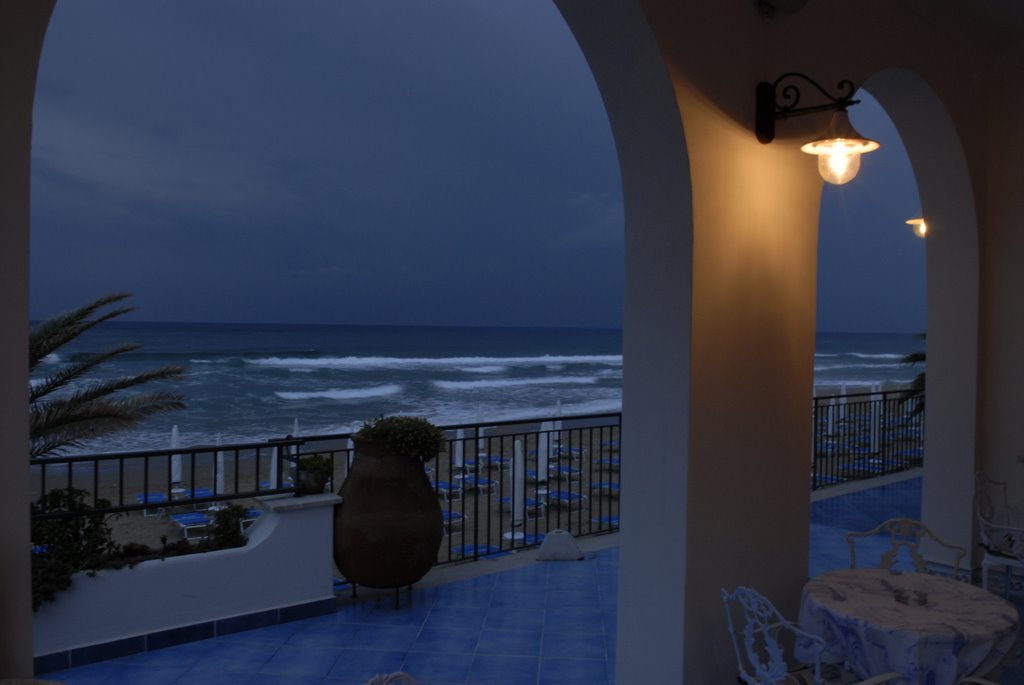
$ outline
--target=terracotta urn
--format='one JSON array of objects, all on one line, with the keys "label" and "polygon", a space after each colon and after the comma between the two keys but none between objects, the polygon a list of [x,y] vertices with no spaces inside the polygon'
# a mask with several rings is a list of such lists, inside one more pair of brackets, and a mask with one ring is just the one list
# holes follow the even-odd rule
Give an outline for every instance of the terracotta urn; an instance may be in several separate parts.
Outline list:
[{"label": "terracotta urn", "polygon": [[334,560],[345,579],[355,584],[375,588],[395,588],[410,585],[421,579],[435,563],[443,534],[440,504],[419,459],[391,453],[377,441],[355,438],[355,455],[347,476],[338,493],[344,500],[336,507],[334,522]]}]

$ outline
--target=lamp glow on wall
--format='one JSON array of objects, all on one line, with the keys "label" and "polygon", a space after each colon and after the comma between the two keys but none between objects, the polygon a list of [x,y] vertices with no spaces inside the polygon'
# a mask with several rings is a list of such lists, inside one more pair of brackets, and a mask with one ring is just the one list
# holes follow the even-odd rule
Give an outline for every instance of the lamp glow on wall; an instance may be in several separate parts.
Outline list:
[{"label": "lamp glow on wall", "polygon": [[928,228],[926,221],[922,218],[913,218],[906,221],[905,223],[912,226],[914,232],[918,237],[925,238],[927,234]]},{"label": "lamp glow on wall", "polygon": [[[846,183],[853,179],[859,171],[861,154],[879,149],[879,143],[860,134],[851,124],[847,111],[848,107],[859,102],[852,97],[856,89],[850,80],[840,81],[837,86],[841,93],[839,96],[832,96],[808,76],[797,72],[787,72],[771,83],[761,81],[756,88],[756,112],[755,129],[759,142],[766,144],[774,141],[776,121],[790,117],[829,111],[833,112],[829,125],[819,137],[801,146],[803,152],[818,156],[818,167],[821,177],[827,182],[838,185]],[[821,104],[799,107],[801,95],[798,84],[792,81],[806,81],[828,101]]]}]

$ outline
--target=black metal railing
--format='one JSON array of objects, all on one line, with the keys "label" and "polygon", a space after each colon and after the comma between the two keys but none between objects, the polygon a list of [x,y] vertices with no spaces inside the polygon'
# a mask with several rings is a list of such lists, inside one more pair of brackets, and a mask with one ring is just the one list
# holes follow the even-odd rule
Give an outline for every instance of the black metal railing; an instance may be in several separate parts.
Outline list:
[{"label": "black metal railing", "polygon": [[924,390],[899,390],[813,398],[814,442],[811,470],[812,489],[818,489],[849,481],[899,472],[922,465],[924,456]]},{"label": "black metal railing", "polygon": [[[552,530],[563,529],[580,536],[612,532],[619,528],[621,413],[443,426],[448,444],[438,459],[426,466],[430,481],[442,504],[446,535],[438,563],[483,557],[535,546]],[[94,513],[141,512],[145,515],[190,511],[222,501],[249,500],[266,495],[296,493],[296,475],[303,460],[317,454],[331,458],[332,476],[326,488],[337,491],[353,460],[353,446],[349,433],[331,435],[290,437],[266,442],[31,459],[33,502],[45,502],[44,494],[70,487],[86,491]],[[811,470],[812,489],[904,470],[923,464],[924,430],[923,392],[905,390],[813,398],[814,442]],[[76,516],[84,512],[39,508],[32,515],[41,518]]]},{"label": "black metal railing", "polygon": [[[444,426],[448,444],[438,459],[426,466],[429,479],[442,504],[445,535],[438,563],[498,554],[539,545],[545,534],[560,527],[577,536],[610,532],[618,529],[620,414],[594,415]],[[304,459],[317,455],[331,458],[332,467],[327,489],[337,491],[353,460],[351,434],[341,434],[285,438],[268,442],[31,459],[33,502],[44,503],[46,493],[73,488],[89,492],[86,500],[94,514],[141,512],[143,516],[191,512],[220,501],[245,500],[272,494],[296,493],[297,473]],[[82,515],[82,510],[36,508],[34,518],[52,518]]]}]

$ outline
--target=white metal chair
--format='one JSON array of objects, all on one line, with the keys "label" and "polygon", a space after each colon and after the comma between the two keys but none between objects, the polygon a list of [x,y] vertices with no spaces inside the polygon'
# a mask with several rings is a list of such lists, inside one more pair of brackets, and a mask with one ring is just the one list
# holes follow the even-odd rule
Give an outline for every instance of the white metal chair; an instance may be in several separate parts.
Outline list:
[{"label": "white metal chair", "polygon": [[846,539],[850,548],[851,568],[857,568],[856,540],[873,537],[882,533],[888,533],[890,537],[890,548],[882,554],[878,568],[891,569],[896,562],[901,550],[906,548],[915,570],[919,572],[928,572],[928,566],[920,551],[921,542],[928,538],[938,546],[949,551],[952,557],[951,566],[953,578],[960,579],[959,567],[966,550],[961,546],[946,542],[934,534],[923,522],[906,518],[892,518],[869,531],[847,533]]},{"label": "white metal chair", "polygon": [[993,480],[983,473],[976,473],[974,500],[975,513],[978,524],[980,541],[984,551],[982,562],[982,584],[985,589],[989,589],[989,576],[991,568],[1005,567],[1004,594],[1009,595],[1012,568],[1024,569],[1024,514],[1009,505],[1007,497],[1007,483]]},{"label": "white metal chair", "polygon": [[[722,588],[721,594],[726,610],[729,631],[738,663],[740,680],[747,685],[878,685],[903,678],[903,674],[895,672],[878,675],[858,681],[854,675],[837,665],[821,663],[820,656],[825,647],[823,638],[803,631],[784,618],[769,600],[752,589],[740,586],[731,594]],[[787,645],[814,656],[813,663],[791,667],[785,657]],[[734,623],[734,619],[742,619],[742,627]]]}]

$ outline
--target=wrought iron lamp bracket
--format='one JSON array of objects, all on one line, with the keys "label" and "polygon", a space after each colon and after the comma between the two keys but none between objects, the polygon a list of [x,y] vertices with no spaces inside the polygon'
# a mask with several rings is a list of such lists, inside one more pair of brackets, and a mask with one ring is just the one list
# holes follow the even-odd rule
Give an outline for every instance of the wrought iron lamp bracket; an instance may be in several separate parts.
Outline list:
[{"label": "wrought iron lamp bracket", "polygon": [[[759,141],[766,144],[772,142],[775,136],[775,120],[807,114],[830,111],[841,111],[860,101],[852,98],[857,87],[849,80],[844,79],[838,82],[837,87],[839,94],[834,96],[827,92],[822,86],[806,75],[798,72],[788,72],[783,74],[773,82],[759,82],[756,87],[756,112],[755,131]],[[822,104],[800,107],[801,94],[800,85],[793,80],[803,80],[821,94],[828,101]]]}]

